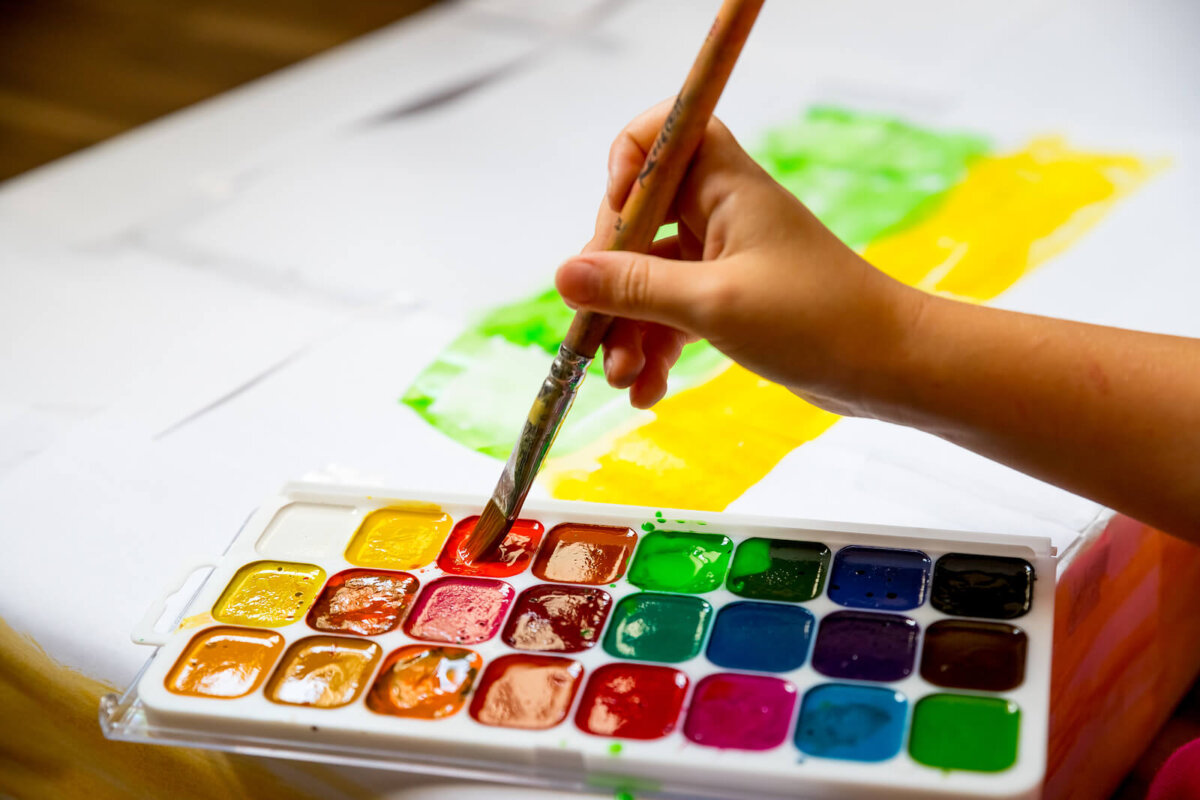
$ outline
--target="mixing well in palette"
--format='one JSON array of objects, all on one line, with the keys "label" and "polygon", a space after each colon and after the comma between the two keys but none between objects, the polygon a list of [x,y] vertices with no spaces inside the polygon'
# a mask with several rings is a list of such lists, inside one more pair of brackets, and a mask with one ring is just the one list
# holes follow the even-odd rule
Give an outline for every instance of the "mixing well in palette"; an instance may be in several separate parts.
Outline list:
[{"label": "mixing well in palette", "polygon": [[[588,747],[634,758],[638,742],[677,741],[675,752],[740,751],[745,758],[779,759],[786,769],[825,763],[885,764],[899,759],[930,774],[1005,773],[1017,767],[1029,723],[1030,659],[1039,640],[1045,647],[1045,614],[1036,615],[1033,566],[1024,558],[883,545],[884,537],[729,535],[717,518],[701,525],[631,519],[624,525],[532,517],[518,521],[495,556],[467,564],[459,550],[478,517],[413,503],[365,511],[355,529],[334,533],[320,563],[250,559],[235,563],[212,591],[212,616],[221,624],[193,634],[159,680],[168,693],[195,703],[238,702],[259,692],[273,705],[326,714],[318,730],[346,728],[404,735],[408,747],[444,731],[453,741],[472,728],[554,733],[546,746]],[[1042,640],[1021,625],[1032,613]],[[401,727],[407,719],[431,726],[417,732]],[[1049,673],[1040,667],[1035,677],[1042,685]]]}]

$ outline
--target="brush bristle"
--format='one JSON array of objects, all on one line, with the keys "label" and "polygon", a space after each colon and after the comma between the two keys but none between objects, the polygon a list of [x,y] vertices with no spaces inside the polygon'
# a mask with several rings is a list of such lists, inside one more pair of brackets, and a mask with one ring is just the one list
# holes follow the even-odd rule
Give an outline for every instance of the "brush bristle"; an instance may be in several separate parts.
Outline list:
[{"label": "brush bristle", "polygon": [[500,509],[494,500],[489,500],[472,531],[461,544],[459,549],[467,562],[471,563],[486,557],[497,549],[511,528],[512,523]]}]

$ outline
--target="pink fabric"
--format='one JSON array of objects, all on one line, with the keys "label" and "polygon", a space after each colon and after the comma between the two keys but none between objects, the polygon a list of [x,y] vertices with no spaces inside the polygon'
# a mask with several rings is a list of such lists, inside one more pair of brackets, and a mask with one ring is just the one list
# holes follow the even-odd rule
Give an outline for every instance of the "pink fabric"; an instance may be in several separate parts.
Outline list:
[{"label": "pink fabric", "polygon": [[1156,775],[1147,796],[1147,800],[1200,800],[1200,738],[1175,751]]}]

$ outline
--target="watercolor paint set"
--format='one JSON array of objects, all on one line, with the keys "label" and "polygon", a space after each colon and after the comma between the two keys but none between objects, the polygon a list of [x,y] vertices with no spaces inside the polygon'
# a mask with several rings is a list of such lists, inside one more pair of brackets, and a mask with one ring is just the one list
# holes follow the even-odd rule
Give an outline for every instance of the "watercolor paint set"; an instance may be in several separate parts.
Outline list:
[{"label": "watercolor paint set", "polygon": [[292,483],[252,515],[167,633],[154,628],[173,586],[135,632],[135,639],[158,647],[129,690],[102,701],[101,724],[109,738],[209,748],[551,787],[678,797],[815,798],[1037,797],[1045,770],[1055,565],[1048,539],[560,502],[530,502],[492,560],[467,564],[458,552],[483,500]]}]

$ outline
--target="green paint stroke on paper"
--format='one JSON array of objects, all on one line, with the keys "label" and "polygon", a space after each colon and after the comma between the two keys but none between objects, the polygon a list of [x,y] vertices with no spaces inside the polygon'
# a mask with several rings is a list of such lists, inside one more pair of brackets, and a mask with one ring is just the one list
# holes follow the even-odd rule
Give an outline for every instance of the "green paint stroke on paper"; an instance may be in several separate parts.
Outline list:
[{"label": "green paint stroke on paper", "polygon": [[[401,400],[434,427],[465,446],[496,458],[507,458],[540,385],[574,315],[553,288],[539,295],[494,309],[455,340],[414,381]],[[605,383],[599,359],[592,366],[555,444],[556,456],[572,452],[648,413],[630,408],[624,391],[612,389]],[[725,366],[727,360],[708,344],[689,344],[671,374],[671,394],[703,382]]]},{"label": "green paint stroke on paper", "polygon": [[829,227],[850,246],[860,248],[885,233],[914,224],[929,214],[945,192],[965,177],[969,163],[990,150],[987,140],[976,135],[928,130],[889,116],[828,107],[813,107],[796,122],[769,129],[755,155],[772,176],[802,200]]}]

